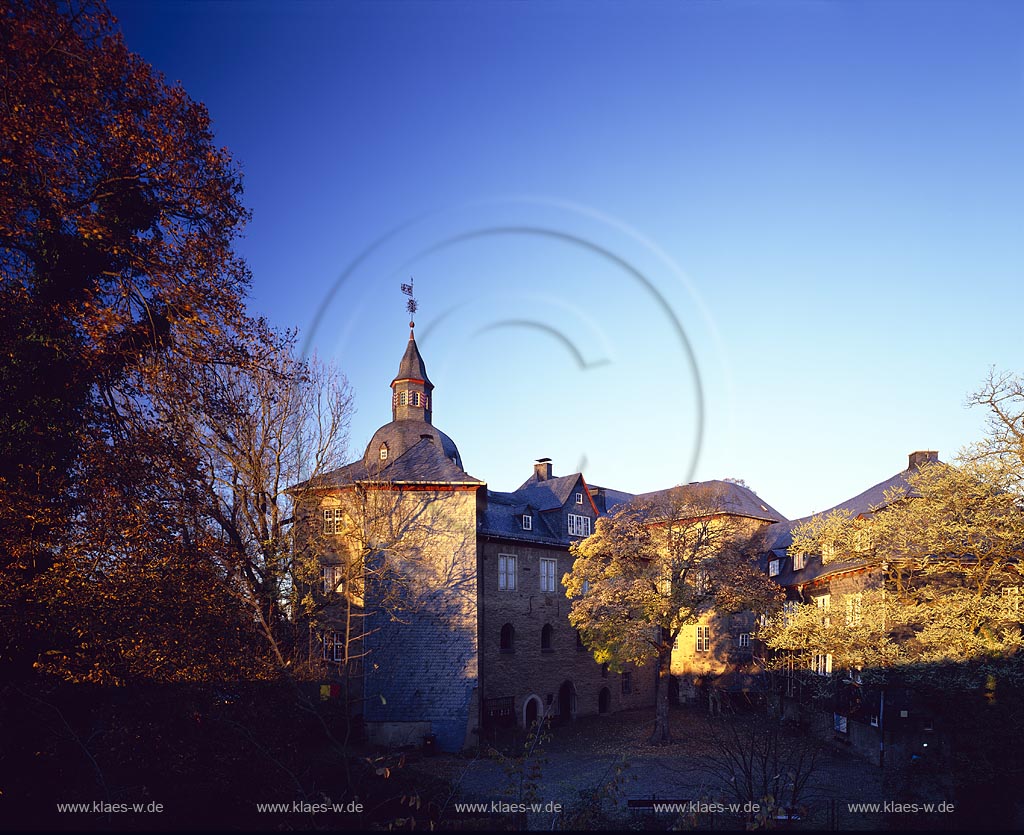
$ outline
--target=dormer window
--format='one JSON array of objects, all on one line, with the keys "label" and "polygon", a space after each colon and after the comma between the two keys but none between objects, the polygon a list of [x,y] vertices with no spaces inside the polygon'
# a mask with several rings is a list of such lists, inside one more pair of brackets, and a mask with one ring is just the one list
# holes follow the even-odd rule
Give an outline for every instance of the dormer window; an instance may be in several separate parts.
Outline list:
[{"label": "dormer window", "polygon": [[576,492],[575,497],[575,503],[579,505],[583,504],[583,492]]},{"label": "dormer window", "polygon": [[524,514],[522,517],[522,529],[528,531],[532,530],[532,516],[528,514]]},{"label": "dormer window", "polygon": [[780,572],[780,559],[774,559],[768,562],[768,576],[772,577],[777,576]]},{"label": "dormer window", "polygon": [[382,443],[379,450],[379,457],[381,461],[387,460],[388,458],[389,451],[387,443]]}]

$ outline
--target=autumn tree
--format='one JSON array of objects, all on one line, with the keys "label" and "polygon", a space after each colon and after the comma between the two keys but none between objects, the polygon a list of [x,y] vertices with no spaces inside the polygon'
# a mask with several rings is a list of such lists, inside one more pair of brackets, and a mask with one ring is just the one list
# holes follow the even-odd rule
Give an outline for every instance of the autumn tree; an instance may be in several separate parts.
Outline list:
[{"label": "autumn tree", "polygon": [[655,659],[658,671],[655,726],[651,742],[669,742],[668,699],[672,647],[682,628],[712,612],[725,613],[763,609],[780,594],[778,587],[761,572],[746,548],[751,532],[740,518],[727,512],[723,488],[715,483],[674,488],[644,500],[635,500],[619,507],[609,516],[598,520],[593,535],[570,545],[574,568],[562,580],[573,603],[568,617],[598,661],[620,666],[629,662],[640,664]]},{"label": "autumn tree", "polygon": [[940,463],[926,464],[906,475],[906,486],[892,487],[876,510],[857,519],[842,510],[815,517],[794,530],[791,555],[820,555],[824,565],[848,562],[873,570],[879,580],[874,588],[834,599],[831,617],[804,603],[778,615],[760,635],[769,647],[795,653],[831,653],[840,666],[851,668],[884,668],[908,663],[957,661],[1011,652],[1020,646],[1021,555],[1024,548],[1024,513],[1018,491],[1019,473],[1003,456],[965,458],[956,466]]},{"label": "autumn tree", "polygon": [[[5,498],[0,515],[0,614],[7,626],[1,660],[24,671],[43,649],[45,595],[34,583],[49,571],[57,578],[76,573],[62,563],[77,557],[87,562],[90,547],[66,547],[93,508],[84,503],[102,497],[109,483],[97,480],[145,461],[144,445],[155,437],[151,426],[130,426],[125,405],[133,401],[141,413],[148,394],[142,377],[163,362],[185,359],[196,364],[233,362],[243,349],[235,337],[248,328],[243,302],[250,276],[231,246],[248,217],[241,201],[241,176],[227,152],[215,146],[206,110],[128,51],[101,1],[12,0],[0,10],[0,343],[0,420],[6,428],[0,441],[0,486]],[[133,529],[131,524],[90,518],[111,536]],[[147,488],[121,479],[128,502]]]}]

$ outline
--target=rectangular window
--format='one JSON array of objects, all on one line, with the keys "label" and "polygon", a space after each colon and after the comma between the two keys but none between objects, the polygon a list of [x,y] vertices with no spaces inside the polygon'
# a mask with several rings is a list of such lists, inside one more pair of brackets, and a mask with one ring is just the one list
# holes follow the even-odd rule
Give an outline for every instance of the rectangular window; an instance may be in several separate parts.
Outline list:
[{"label": "rectangular window", "polygon": [[879,714],[871,714],[870,719],[870,725],[873,727],[879,727]]},{"label": "rectangular window", "polygon": [[516,555],[498,554],[498,586],[499,590],[515,591],[516,587]]},{"label": "rectangular window", "polygon": [[621,674],[621,692],[624,696],[632,693],[632,673],[627,671]]},{"label": "rectangular window", "polygon": [[822,613],[823,622],[826,627],[831,626],[831,620],[829,615],[831,596],[830,594],[824,594],[812,598],[815,605]]},{"label": "rectangular window", "polygon": [[575,503],[581,505],[583,504],[583,493],[578,491],[575,495]]},{"label": "rectangular window", "polygon": [[523,515],[522,520],[522,528],[527,531],[532,530],[532,515]]},{"label": "rectangular window", "polygon": [[821,676],[827,676],[832,674],[832,654],[814,654],[812,658],[812,668],[815,673]]},{"label": "rectangular window", "polygon": [[851,627],[860,625],[862,617],[861,611],[862,603],[862,593],[857,593],[846,596],[846,625]]},{"label": "rectangular window", "polygon": [[344,657],[344,649],[342,639],[337,632],[325,632],[322,637],[323,655],[324,660],[333,661],[342,661]]},{"label": "rectangular window", "polygon": [[344,529],[344,522],[343,520],[344,512],[341,508],[331,509],[323,509],[323,533],[326,535],[333,535],[342,533]]},{"label": "rectangular window", "polygon": [[555,578],[557,567],[557,560],[542,558],[540,561],[540,588],[542,592],[554,592],[556,589]]},{"label": "rectangular window", "polygon": [[321,574],[323,586],[323,592],[328,595],[343,591],[344,567],[340,565],[326,565],[321,567]]},{"label": "rectangular window", "polygon": [[793,557],[793,571],[802,570],[805,566],[805,554],[795,554]]},{"label": "rectangular window", "polygon": [[834,713],[834,730],[838,733],[847,734],[847,716],[838,713]]},{"label": "rectangular window", "polygon": [[590,580],[583,580],[581,590],[582,595],[588,594],[590,590]]},{"label": "rectangular window", "polygon": [[738,640],[738,644],[741,649],[745,649],[750,647],[750,633],[741,633]]},{"label": "rectangular window", "polygon": [[707,652],[710,648],[710,640],[711,633],[710,626],[696,626],[696,637],[695,652]]},{"label": "rectangular window", "polygon": [[591,532],[591,521],[589,517],[570,513],[568,516],[568,532],[570,536],[589,536]]},{"label": "rectangular window", "polygon": [[780,572],[780,559],[773,559],[769,561],[768,568],[768,575],[771,577],[777,576]]}]

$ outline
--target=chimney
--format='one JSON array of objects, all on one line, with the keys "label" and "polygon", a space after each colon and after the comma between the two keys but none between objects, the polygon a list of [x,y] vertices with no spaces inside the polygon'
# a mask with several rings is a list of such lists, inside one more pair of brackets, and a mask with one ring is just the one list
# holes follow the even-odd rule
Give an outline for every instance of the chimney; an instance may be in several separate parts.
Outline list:
[{"label": "chimney", "polygon": [[909,460],[908,469],[911,470],[917,469],[925,463],[938,463],[938,451],[923,451],[914,451],[909,454]]},{"label": "chimney", "polygon": [[535,475],[536,481],[544,481],[552,478],[552,467],[551,458],[538,458],[534,466]]}]

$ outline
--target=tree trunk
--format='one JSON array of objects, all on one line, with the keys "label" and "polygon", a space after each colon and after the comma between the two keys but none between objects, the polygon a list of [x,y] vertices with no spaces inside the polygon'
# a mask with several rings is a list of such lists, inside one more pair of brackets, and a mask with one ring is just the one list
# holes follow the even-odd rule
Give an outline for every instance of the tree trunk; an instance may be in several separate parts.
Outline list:
[{"label": "tree trunk", "polygon": [[656,685],[656,719],[654,729],[648,744],[656,745],[665,744],[672,742],[669,720],[669,701],[671,657],[671,644],[667,647],[662,646],[659,650],[658,663],[658,673]]}]

